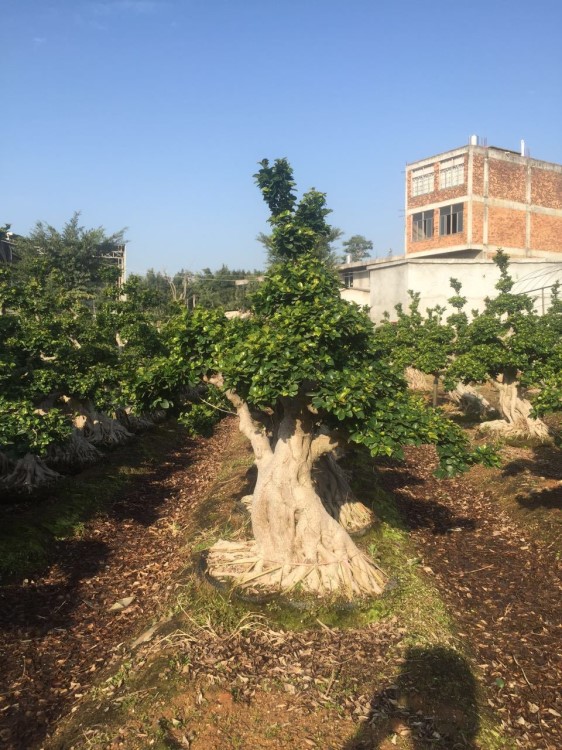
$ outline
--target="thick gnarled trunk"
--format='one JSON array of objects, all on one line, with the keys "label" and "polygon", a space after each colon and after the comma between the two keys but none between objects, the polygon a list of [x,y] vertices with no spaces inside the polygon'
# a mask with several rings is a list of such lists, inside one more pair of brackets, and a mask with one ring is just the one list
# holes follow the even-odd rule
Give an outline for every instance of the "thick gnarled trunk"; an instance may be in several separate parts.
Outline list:
[{"label": "thick gnarled trunk", "polygon": [[82,431],[75,426],[71,435],[67,441],[63,444],[50,446],[47,452],[47,461],[49,465],[59,471],[70,470],[74,468],[83,468],[99,461],[103,455],[97,448],[84,437]]},{"label": "thick gnarled trunk", "polygon": [[255,591],[289,591],[299,586],[301,590],[321,595],[335,593],[349,597],[378,594],[383,591],[386,581],[384,574],[367,556],[358,549],[343,526],[327,512],[317,491],[312,473],[313,464],[335,447],[328,436],[314,436],[311,416],[304,408],[295,412],[288,408],[278,430],[274,449],[269,443],[267,436],[251,418],[246,406],[240,402],[237,406],[241,421],[240,428],[251,440],[256,457],[258,476],[251,506],[253,542],[243,543],[219,542],[209,551],[208,564],[210,574],[217,578],[231,581],[240,588]]},{"label": "thick gnarled trunk", "polygon": [[467,415],[482,418],[497,416],[497,412],[485,398],[472,386],[459,382],[454,389],[448,393],[449,397],[458,407],[462,411]]},{"label": "thick gnarled trunk", "polygon": [[498,407],[503,419],[483,423],[481,429],[515,437],[530,438],[544,442],[550,440],[550,434],[547,426],[541,419],[535,419],[530,416],[532,405],[522,394],[520,384],[514,375],[504,374],[498,377],[494,384],[498,391],[499,399]]},{"label": "thick gnarled trunk", "polygon": [[417,391],[426,391],[429,389],[427,376],[422,372],[416,368],[410,366],[405,368],[404,375],[410,389]]},{"label": "thick gnarled trunk", "polygon": [[352,490],[347,477],[331,452],[321,457],[313,467],[312,474],[315,487],[324,507],[330,515],[344,527],[350,535],[361,535],[374,525],[376,519],[374,513],[356,498]]}]

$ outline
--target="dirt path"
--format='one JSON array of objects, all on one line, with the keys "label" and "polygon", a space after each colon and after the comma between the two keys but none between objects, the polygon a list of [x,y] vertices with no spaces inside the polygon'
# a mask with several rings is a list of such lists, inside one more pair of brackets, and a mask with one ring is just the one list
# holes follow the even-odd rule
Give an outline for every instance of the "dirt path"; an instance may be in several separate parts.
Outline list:
[{"label": "dirt path", "polygon": [[[228,446],[236,429],[236,423],[228,419],[220,424],[211,439],[189,440],[183,449],[172,453],[147,476],[132,483],[107,516],[98,517],[87,523],[80,538],[58,543],[57,563],[42,577],[3,587],[0,591],[0,662],[2,666],[0,693],[0,746],[8,750],[31,750],[39,747],[56,722],[89,687],[102,669],[118,658],[118,645],[137,631],[166,600],[173,574],[186,563],[178,553],[183,537],[176,533],[184,521],[185,510],[205,494],[215,479]],[[112,605],[126,597],[134,597],[129,607],[110,611]]]},{"label": "dirt path", "polygon": [[520,523],[515,523],[490,492],[491,484],[482,470],[449,481],[438,481],[432,476],[435,460],[431,448],[408,449],[406,467],[381,467],[384,486],[394,493],[427,572],[435,581],[444,599],[456,614],[460,636],[466,639],[475,653],[492,693],[491,702],[503,720],[503,731],[525,748],[562,748],[562,629],[561,564],[551,545],[533,537]]}]

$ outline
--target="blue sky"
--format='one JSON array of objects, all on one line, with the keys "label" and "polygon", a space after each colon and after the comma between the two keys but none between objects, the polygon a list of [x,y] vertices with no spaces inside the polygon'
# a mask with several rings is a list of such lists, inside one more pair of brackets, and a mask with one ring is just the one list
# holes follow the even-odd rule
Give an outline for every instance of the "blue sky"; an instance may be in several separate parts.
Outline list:
[{"label": "blue sky", "polygon": [[103,225],[109,233],[127,226],[129,271],[217,268],[224,263],[232,267],[263,268],[266,256],[255,235],[267,229],[267,211],[252,177],[261,158],[288,157],[301,192],[313,186],[327,194],[331,222],[349,235],[362,234],[373,241],[376,255],[403,249],[404,164],[464,144],[472,132],[487,137],[489,144],[515,149],[524,137],[533,157],[562,163],[562,43],[562,4],[559,0],[443,2],[436,0],[137,0],[0,0],[2,39],[0,85],[2,90],[0,220],[25,235],[39,219],[59,228],[79,209],[86,227]]}]

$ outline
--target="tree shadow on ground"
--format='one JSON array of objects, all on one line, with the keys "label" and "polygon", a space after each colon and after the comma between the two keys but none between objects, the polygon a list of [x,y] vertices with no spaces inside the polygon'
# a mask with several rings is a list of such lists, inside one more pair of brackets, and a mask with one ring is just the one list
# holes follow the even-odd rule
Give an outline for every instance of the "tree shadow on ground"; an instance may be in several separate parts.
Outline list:
[{"label": "tree shadow on ground", "polygon": [[456,515],[446,506],[434,501],[412,499],[400,493],[396,493],[397,504],[403,518],[407,520],[407,530],[415,530],[425,528],[429,529],[436,535],[448,534],[457,530],[473,531],[477,525],[475,520],[466,516]]},{"label": "tree shadow on ground", "polygon": [[[119,521],[133,521],[148,528],[160,518],[159,507],[168,500],[171,491],[163,484],[168,477],[176,472],[186,468],[192,461],[192,451],[196,444],[194,440],[184,437],[184,444],[181,450],[171,451],[167,454],[165,460],[152,466],[141,482],[127,487],[123,496],[117,499],[106,511],[109,516]],[[123,465],[128,466],[134,466],[139,465],[128,460],[126,453]]]},{"label": "tree shadow on ground", "polygon": [[562,480],[562,451],[554,447],[541,445],[533,448],[533,458],[519,458],[509,462],[502,468],[502,475],[505,477],[516,476],[526,472],[538,476],[553,479]]},{"label": "tree shadow on ground", "polygon": [[530,492],[528,495],[516,495],[516,501],[521,507],[531,511],[541,508],[548,510],[558,510],[562,511],[562,483],[557,487]]},{"label": "tree shadow on ground", "polygon": [[[21,750],[39,746],[47,730],[47,714],[52,718],[64,701],[63,693],[68,693],[67,681],[64,676],[66,659],[75,659],[75,652],[80,650],[80,642],[68,636],[77,618],[83,619],[84,604],[93,622],[96,616],[96,607],[84,599],[81,593],[81,582],[97,575],[106,565],[110,551],[107,544],[93,540],[73,539],[53,542],[55,563],[50,568],[50,580],[32,578],[0,587],[0,645],[3,669],[0,681],[0,691],[14,699],[4,707],[8,711],[0,716],[0,739],[7,741],[6,748]],[[51,691],[60,689],[59,695],[51,694],[52,703],[43,710],[43,704],[37,702],[36,683],[47,686]],[[49,646],[63,638],[68,640],[68,650],[62,658],[60,651]],[[29,645],[20,650],[18,646],[13,653],[11,646],[16,642]],[[15,700],[21,691],[21,700]],[[38,713],[29,712],[32,707]],[[28,719],[32,713],[34,720]]]},{"label": "tree shadow on ground", "polygon": [[25,630],[25,638],[40,637],[54,629],[67,629],[72,618],[72,612],[82,601],[79,596],[80,582],[95,575],[105,566],[109,551],[108,545],[94,540],[77,539],[53,541],[53,559],[57,560],[50,568],[57,571],[56,582],[50,583],[40,579],[37,583],[32,579],[26,579],[22,582],[7,584],[0,588],[0,631]]},{"label": "tree shadow on ground", "polygon": [[398,737],[409,738],[413,750],[476,750],[475,740],[480,724],[477,702],[477,685],[469,665],[464,658],[452,649],[438,646],[434,647],[412,647],[408,649],[399,675],[394,684],[382,690],[373,697],[369,715],[353,738],[346,743],[342,750],[389,750],[394,747]]},{"label": "tree shadow on ground", "polygon": [[[461,529],[470,531],[475,529],[477,525],[473,518],[456,514],[447,506],[433,500],[412,498],[409,493],[410,488],[424,486],[425,480],[413,474],[403,462],[395,459],[383,458],[372,459],[364,449],[355,449],[353,456],[356,460],[354,488],[358,498],[369,501],[369,496],[373,496],[373,487],[378,487],[393,495],[401,520],[397,520],[395,512],[387,513],[383,504],[374,499],[372,506],[378,518],[392,525],[397,525],[409,531],[425,528],[431,529],[435,535],[447,534]],[[446,480],[442,481],[446,488]],[[354,466],[349,461],[348,466]]]},{"label": "tree shadow on ground", "polygon": [[[8,582],[15,577],[46,575],[50,567],[59,563],[66,567],[65,551],[68,545],[58,543],[58,539],[71,538],[81,534],[85,524],[97,515],[122,522],[131,521],[147,528],[157,522],[161,514],[160,508],[169,498],[172,490],[165,485],[165,480],[174,470],[184,468],[192,462],[192,448],[195,444],[180,431],[159,427],[143,436],[143,441],[134,441],[105,455],[102,461],[83,470],[80,475],[64,477],[52,487],[46,488],[32,495],[15,499],[0,506],[0,552],[3,558],[0,568],[0,583]],[[75,561],[79,568],[82,560],[78,556]]]},{"label": "tree shadow on ground", "polygon": [[[411,497],[404,492],[391,488],[400,515],[402,527],[409,531],[420,529],[430,529],[434,535],[448,534],[460,530],[471,531],[476,529],[477,525],[475,519],[462,515],[457,515],[448,507],[438,502]],[[389,489],[387,483],[383,482],[384,489]]]},{"label": "tree shadow on ground", "polygon": [[[257,477],[257,467],[253,465],[248,468],[244,466],[232,469],[232,474],[227,481],[229,485],[240,484],[236,489],[232,488],[228,493],[228,503],[233,506],[235,514],[244,519],[248,519],[249,511],[241,502],[244,497],[253,493]],[[216,494],[212,493],[195,508],[193,514],[194,522],[199,530],[212,529],[222,516],[222,511]]]}]

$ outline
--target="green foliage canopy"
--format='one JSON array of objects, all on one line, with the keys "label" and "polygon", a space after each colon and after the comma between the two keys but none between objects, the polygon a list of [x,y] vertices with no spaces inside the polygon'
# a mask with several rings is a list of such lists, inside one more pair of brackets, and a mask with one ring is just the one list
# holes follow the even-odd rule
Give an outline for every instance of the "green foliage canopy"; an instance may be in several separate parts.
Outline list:
[{"label": "green foliage canopy", "polygon": [[551,305],[544,315],[539,315],[534,306],[533,299],[527,294],[516,294],[512,292],[514,282],[509,271],[509,258],[501,249],[493,259],[501,272],[496,287],[498,293],[495,297],[486,299],[484,311],[474,315],[472,320],[459,327],[455,348],[455,357],[447,371],[445,381],[449,386],[459,381],[483,382],[500,377],[518,381],[523,386],[539,388],[541,392],[536,401],[536,412],[541,413],[562,408],[562,307],[559,300],[558,286],[554,286]]}]

